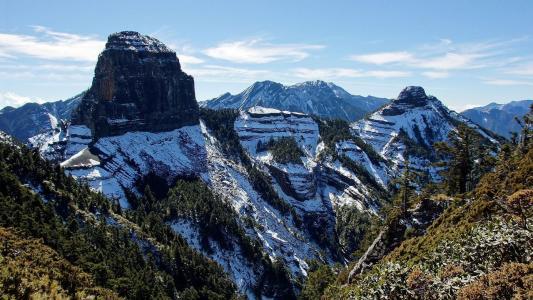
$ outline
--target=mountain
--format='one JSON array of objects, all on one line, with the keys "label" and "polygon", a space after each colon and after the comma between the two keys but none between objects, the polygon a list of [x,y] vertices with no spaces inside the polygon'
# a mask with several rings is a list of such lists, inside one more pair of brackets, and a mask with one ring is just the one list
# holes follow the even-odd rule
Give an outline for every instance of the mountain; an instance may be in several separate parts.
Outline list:
[{"label": "mountain", "polygon": [[515,117],[522,118],[528,112],[530,107],[533,103],[533,100],[522,100],[520,101],[514,101],[504,104],[491,103],[485,106],[465,110],[461,114],[473,121],[475,123],[498,134],[507,138],[511,138],[511,133],[518,133],[521,129],[520,125],[515,121]]},{"label": "mountain", "polygon": [[156,39],[130,31],[124,31],[110,36],[103,51],[100,55],[96,66],[94,78],[91,87],[85,94],[80,104],[73,114],[72,123],[76,125],[86,125],[91,129],[95,137],[118,135],[130,131],[161,131],[174,129],[186,125],[198,124],[198,105],[195,98],[193,78],[183,72],[176,54]]},{"label": "mountain", "polygon": [[[533,235],[531,231],[533,190],[533,144],[529,141],[502,150],[491,171],[485,174],[475,189],[466,195],[443,195],[440,190],[426,191],[412,197],[413,208],[408,210],[408,215],[425,203],[441,204],[447,208],[422,234],[404,233],[402,241],[366,270],[357,274],[350,273],[358,264],[353,263],[347,268],[315,267],[302,291],[303,299],[501,299],[529,299],[532,295],[532,285],[533,265],[530,258],[533,253]],[[391,212],[387,217],[387,224],[405,223],[405,219],[394,220],[398,215]],[[378,242],[369,247],[368,253]]]},{"label": "mountain", "polygon": [[398,165],[402,165],[405,159],[409,160],[411,165],[421,170],[427,171],[432,178],[438,179],[437,169],[432,165],[437,159],[433,143],[447,141],[449,133],[454,130],[460,123],[466,124],[477,132],[484,143],[495,145],[498,143],[498,137],[488,131],[473,123],[462,115],[450,110],[434,96],[427,96],[423,87],[409,86],[402,90],[397,98],[387,105],[363,119],[352,124],[353,132],[359,136],[377,152],[393,161]]},{"label": "mountain", "polygon": [[77,107],[85,93],[85,91],[69,99],[41,104],[33,103],[28,103],[18,108],[6,107],[0,110],[0,130],[5,132],[24,142],[29,142],[29,138],[36,136],[39,134],[52,131],[60,127],[62,122],[70,119],[72,111]]},{"label": "mountain", "polygon": [[218,263],[232,279],[239,291],[254,299],[256,295],[273,298],[293,298],[298,292],[298,285],[306,276],[310,261],[315,260],[330,263],[344,263],[359,246],[367,231],[367,227],[388,201],[387,184],[396,174],[389,161],[376,153],[360,139],[351,134],[348,122],[318,119],[305,114],[256,106],[242,111],[199,109],[194,94],[194,80],[182,71],[175,53],[155,39],[133,32],[120,32],[110,36],[105,49],[99,57],[92,85],[83,97],[70,122],[66,122],[58,132],[41,133],[40,143],[30,144],[39,149],[42,156],[59,164],[65,172],[106,196],[113,207],[135,218],[146,216],[158,217],[176,235],[180,236],[196,251]]},{"label": "mountain", "polygon": [[342,119],[348,121],[353,121],[361,118],[366,114],[375,110],[381,106],[389,102],[389,99],[367,96],[367,97],[352,95],[340,87],[332,83],[328,83],[318,80],[301,83],[289,86],[285,86],[279,83],[269,81],[257,82],[242,92],[236,95],[232,95],[227,93],[219,97],[202,103],[203,106],[212,109],[217,109],[228,108],[245,110],[254,106],[259,106],[295,112],[302,112],[308,114],[330,119]]}]

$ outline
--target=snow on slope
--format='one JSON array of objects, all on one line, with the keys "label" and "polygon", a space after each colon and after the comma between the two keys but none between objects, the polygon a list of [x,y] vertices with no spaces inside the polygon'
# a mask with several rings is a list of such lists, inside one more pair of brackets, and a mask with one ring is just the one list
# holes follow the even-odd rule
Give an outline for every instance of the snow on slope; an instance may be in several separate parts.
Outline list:
[{"label": "snow on slope", "polygon": [[256,106],[268,107],[277,109],[316,115],[325,118],[335,118],[353,121],[362,117],[367,113],[376,109],[389,101],[388,99],[374,97],[370,96],[366,97],[353,95],[350,94],[340,87],[332,83],[328,83],[318,80],[316,81],[310,81],[289,86],[285,86],[279,83],[270,81],[256,82],[241,93],[234,95],[227,93],[217,98],[207,101],[202,104],[208,108],[214,109],[229,108],[243,110]]},{"label": "snow on slope", "polygon": [[[136,192],[136,185],[142,178],[150,173],[166,179],[170,185],[177,176],[202,176],[206,171],[206,155],[204,141],[199,126],[187,126],[172,131],[156,133],[144,132],[129,132],[124,135],[100,138],[91,147],[87,148],[85,143],[89,140],[87,134],[88,127],[83,126],[72,126],[65,151],[65,159],[62,164],[71,175],[87,181],[95,189],[107,195],[120,201],[122,206],[129,207],[123,189]],[[80,160],[79,157],[85,157],[93,162]]]},{"label": "snow on slope", "polygon": [[[266,172],[272,175],[279,194],[292,205],[304,209],[319,208],[319,210],[338,205],[357,205],[363,209],[368,208],[367,203],[376,202],[371,192],[361,181],[358,176],[337,161],[332,161],[319,157],[325,146],[320,141],[318,124],[310,117],[303,114],[256,107],[241,112],[235,123],[235,129],[240,138],[242,144],[254,161],[263,167]],[[257,151],[257,145],[260,141],[263,145],[271,139],[277,139],[282,137],[293,137],[303,152],[302,165],[290,163],[284,164],[274,161],[269,151]],[[393,174],[385,165],[372,163],[365,153],[351,141],[346,141],[336,149],[337,153],[346,155],[365,168],[375,177],[376,181],[386,184]],[[346,145],[354,145],[348,149]],[[335,185],[330,184],[335,181]]]},{"label": "snow on slope", "polygon": [[[137,183],[150,173],[166,179],[170,185],[176,177],[194,175],[205,181],[213,191],[228,201],[239,216],[239,222],[245,229],[247,235],[259,241],[264,251],[272,258],[282,259],[295,277],[306,276],[308,267],[306,260],[319,259],[330,263],[343,261],[334,248],[335,239],[336,208],[340,206],[353,206],[360,210],[375,213],[379,207],[379,199],[375,198],[372,188],[365,185],[355,173],[344,166],[338,161],[322,160],[319,154],[325,149],[320,140],[318,124],[310,117],[304,114],[257,107],[241,113],[233,124],[242,146],[257,167],[270,176],[273,187],[280,197],[291,206],[303,221],[304,226],[297,226],[292,217],[284,215],[274,207],[253,188],[245,166],[240,161],[226,156],[218,140],[211,134],[202,121],[196,126],[189,126],[166,132],[129,132],[123,135],[100,138],[94,141],[89,128],[79,125],[67,127],[59,141],[50,145],[56,156],[61,158],[61,165],[72,175],[87,182],[92,188],[118,201],[125,208],[129,208],[124,191],[132,191],[136,194]],[[244,257],[237,242],[233,241],[233,250],[221,249],[216,243],[212,243],[213,252],[203,253],[222,265],[243,292],[250,292],[262,273]],[[302,158],[303,164],[282,164],[274,161],[269,151],[257,151],[257,141],[267,142],[272,138],[288,137],[294,137],[304,154]],[[344,154],[359,162],[384,184],[389,175],[382,165],[372,163],[364,151],[349,140],[338,144],[336,151]],[[199,242],[200,235],[194,224],[181,220],[175,220],[170,226],[199,251],[204,252]],[[312,235],[312,230],[325,231],[332,244],[327,245],[319,243]],[[245,225],[248,218],[254,221],[255,226]]]},{"label": "snow on slope", "polygon": [[455,112],[449,110],[435,97],[426,95],[424,90],[420,87],[407,87],[400,94],[397,99],[364,119],[352,124],[353,131],[374,148],[377,152],[393,161],[398,165],[402,165],[404,154],[408,146],[405,141],[406,137],[423,149],[427,150],[427,155],[413,155],[409,158],[412,164],[421,169],[429,171],[432,175],[436,176],[436,169],[431,166],[434,153],[432,147],[435,142],[447,140],[449,132],[455,129],[458,123],[465,123],[493,143],[498,142],[481,128]]}]

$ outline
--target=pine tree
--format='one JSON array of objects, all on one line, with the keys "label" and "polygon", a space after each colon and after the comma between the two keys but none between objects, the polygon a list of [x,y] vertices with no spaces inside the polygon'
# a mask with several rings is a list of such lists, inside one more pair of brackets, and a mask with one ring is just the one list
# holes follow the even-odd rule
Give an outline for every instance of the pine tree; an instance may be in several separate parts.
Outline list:
[{"label": "pine tree", "polygon": [[481,144],[481,140],[476,132],[465,124],[459,124],[456,130],[449,133],[448,138],[448,142],[441,142],[435,143],[435,147],[442,160],[437,165],[444,168],[442,174],[448,194],[462,194],[471,191],[474,187],[480,175],[476,173],[491,167],[484,164],[489,162],[489,157],[486,151]]}]

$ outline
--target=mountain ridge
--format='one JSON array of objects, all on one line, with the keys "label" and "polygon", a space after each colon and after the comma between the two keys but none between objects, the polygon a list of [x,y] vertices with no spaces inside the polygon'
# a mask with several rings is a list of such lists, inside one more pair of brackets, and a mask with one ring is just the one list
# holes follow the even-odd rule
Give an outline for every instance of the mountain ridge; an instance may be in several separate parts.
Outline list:
[{"label": "mountain ridge", "polygon": [[337,118],[352,121],[362,117],[367,113],[372,111],[389,101],[388,99],[369,96],[360,96],[352,95],[340,87],[330,82],[328,83],[320,80],[310,81],[290,85],[286,85],[268,80],[254,83],[239,94],[234,95],[227,93],[215,98],[201,102],[202,107],[214,109],[228,108],[245,110],[254,106],[260,106],[315,115],[325,118]]},{"label": "mountain ridge", "polygon": [[533,100],[518,100],[502,104],[494,103],[494,102],[487,105],[465,110],[461,114],[467,117],[477,124],[507,138],[511,138],[512,133],[517,133],[521,130],[521,126],[515,121],[515,117],[520,119],[529,112],[529,107],[533,104]]}]

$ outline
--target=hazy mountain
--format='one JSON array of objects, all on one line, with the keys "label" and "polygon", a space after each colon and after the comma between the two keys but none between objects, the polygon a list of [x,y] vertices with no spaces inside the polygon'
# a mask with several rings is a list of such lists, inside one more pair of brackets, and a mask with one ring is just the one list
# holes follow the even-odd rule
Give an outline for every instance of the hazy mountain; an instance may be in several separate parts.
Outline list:
[{"label": "hazy mountain", "polygon": [[18,108],[6,107],[0,110],[0,130],[1,130],[15,137],[23,142],[28,142],[29,138],[44,132],[48,132],[58,127],[62,120],[69,120],[72,112],[80,102],[84,94],[83,92],[69,99],[45,103],[44,104],[30,103],[25,104]]},{"label": "hazy mountain", "polygon": [[523,100],[519,101],[514,101],[504,104],[491,103],[485,106],[473,108],[463,111],[461,114],[467,117],[475,123],[496,133],[510,139],[512,131],[518,133],[521,129],[520,125],[515,121],[515,117],[521,118],[528,112],[530,107],[533,103],[533,100]]}]

